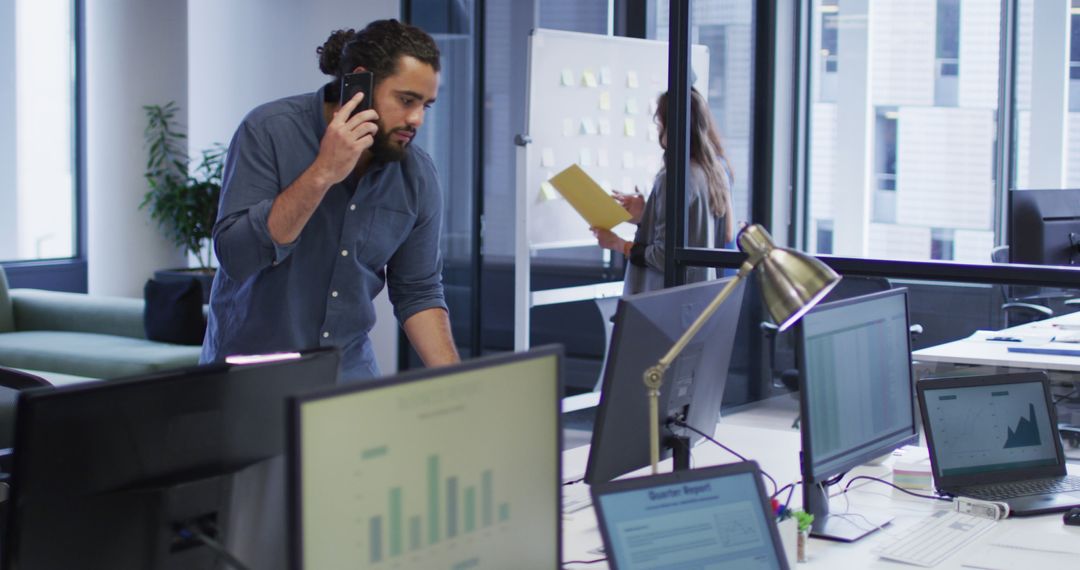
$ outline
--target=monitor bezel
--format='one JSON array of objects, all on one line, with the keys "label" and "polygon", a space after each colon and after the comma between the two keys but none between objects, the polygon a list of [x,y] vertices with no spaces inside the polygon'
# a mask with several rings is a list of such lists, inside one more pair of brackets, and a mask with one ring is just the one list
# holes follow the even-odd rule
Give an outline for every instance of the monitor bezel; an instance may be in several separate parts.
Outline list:
[{"label": "monitor bezel", "polygon": [[[1065,458],[1061,441],[1057,428],[1057,417],[1048,377],[1044,371],[1034,371],[1021,373],[924,379],[917,383],[917,393],[921,416],[925,431],[933,477],[937,490],[944,492],[961,487],[978,484],[989,484],[1033,478],[1061,476],[1066,474]],[[926,403],[926,391],[935,390],[1023,383],[1040,383],[1049,413],[1051,437],[1054,441],[1056,461],[1055,465],[1049,465],[967,475],[943,475],[940,466],[936,460],[932,429]]]},{"label": "monitor bezel", "polygon": [[[41,403],[56,399],[76,398],[85,393],[104,395],[137,387],[148,389],[147,383],[183,382],[194,374],[200,377],[227,375],[229,371],[237,369],[253,369],[290,364],[314,359],[329,358],[335,359],[337,371],[340,375],[340,351],[335,347],[319,347],[298,351],[298,357],[283,360],[246,364],[233,364],[217,362],[125,376],[113,379],[54,387],[34,388],[18,392],[17,408],[25,411],[16,414],[15,450],[26,448],[33,439],[30,428],[36,420],[35,407]],[[16,451],[13,458],[8,518],[4,535],[4,547],[0,556],[0,568],[10,568],[19,562],[21,529],[15,523],[19,505],[23,494],[17,482],[26,478],[27,458]],[[280,454],[265,459],[287,454],[287,439],[283,437],[283,447]],[[287,399],[284,399],[280,411],[285,414]],[[287,496],[282,498],[287,513]],[[156,480],[152,485],[160,485],[162,481]],[[287,417],[282,417],[282,425],[287,421]]]},{"label": "monitor bezel", "polygon": [[[305,404],[341,396],[432,379],[515,362],[556,356],[555,402],[561,402],[563,392],[565,357],[562,345],[546,345],[525,351],[485,356],[472,359],[450,366],[412,370],[374,380],[341,385],[289,397],[286,423],[288,431],[286,440],[287,506],[290,541],[289,549],[290,568],[304,569],[302,471],[301,421],[302,409]],[[555,411],[556,446],[555,471],[552,475],[552,483],[555,487],[556,512],[555,523],[556,559],[561,565],[562,555],[562,513],[561,504],[562,482],[562,425],[561,406],[556,405]]]},{"label": "monitor bezel", "polygon": [[716,466],[624,479],[617,479],[591,485],[590,492],[605,550],[608,555],[608,563],[612,570],[619,570],[611,548],[612,540],[604,516],[602,496],[707,479],[714,479],[750,473],[760,499],[759,503],[771,538],[774,554],[782,570],[788,570],[789,566],[772,510],[771,500],[766,491],[762,478],[762,472],[757,462],[750,460]]},{"label": "monitor bezel", "polygon": [[[800,430],[802,450],[800,457],[800,464],[804,488],[824,481],[831,477],[874,459],[901,447],[917,443],[919,438],[913,368],[911,360],[911,343],[910,334],[904,335],[906,345],[909,386],[909,398],[910,430],[906,430],[901,434],[893,435],[863,447],[861,451],[850,454],[845,464],[848,468],[815,469],[811,436],[813,418],[809,407],[806,372],[805,329],[801,321],[796,329],[796,358],[799,375]],[[898,296],[903,298],[906,325],[910,326],[910,314],[907,288],[901,287],[821,304],[802,318],[813,315],[819,316],[823,313],[857,304]]]}]

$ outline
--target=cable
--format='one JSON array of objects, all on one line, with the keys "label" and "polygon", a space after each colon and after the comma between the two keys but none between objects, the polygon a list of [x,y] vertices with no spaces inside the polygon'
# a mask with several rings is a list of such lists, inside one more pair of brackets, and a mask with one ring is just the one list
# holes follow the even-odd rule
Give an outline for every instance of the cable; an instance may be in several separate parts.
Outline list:
[{"label": "cable", "polygon": [[1069,399],[1080,391],[1080,386],[1074,386],[1072,390],[1064,394],[1059,395],[1054,397],[1052,404],[1056,405],[1065,400]]},{"label": "cable", "polygon": [[573,480],[562,483],[563,486],[567,486],[577,484],[584,482],[584,478]]},{"label": "cable", "polygon": [[952,502],[952,498],[916,493],[908,490],[896,485],[893,483],[876,477],[868,476],[857,476],[850,479],[843,489],[843,493],[846,494],[853,482],[862,479],[874,481],[885,484],[893,488],[909,495],[921,498],[936,500],[947,502]]},{"label": "cable", "polygon": [[605,556],[604,558],[600,558],[592,560],[583,561],[579,560],[563,562],[563,566],[574,564],[579,564],[586,565],[600,563],[608,560]]},{"label": "cable", "polygon": [[[688,429],[701,436],[743,461],[750,461],[749,459],[700,430],[677,418],[670,418],[668,422],[683,428]],[[769,480],[772,484],[773,490],[772,497],[777,496],[779,487],[774,478],[758,466],[763,476]]]},{"label": "cable", "polygon": [[181,526],[181,531],[189,533],[223,558],[228,565],[240,570],[250,570],[247,566],[233,555],[221,544],[200,530],[196,525],[186,524]]}]

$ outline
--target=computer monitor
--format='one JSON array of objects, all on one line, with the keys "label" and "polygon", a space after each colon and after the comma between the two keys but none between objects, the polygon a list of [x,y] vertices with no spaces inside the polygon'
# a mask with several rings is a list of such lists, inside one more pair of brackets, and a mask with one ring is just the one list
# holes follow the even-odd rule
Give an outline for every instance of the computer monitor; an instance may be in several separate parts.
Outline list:
[{"label": "computer monitor", "polygon": [[[731,279],[726,278],[625,297],[619,301],[592,438],[585,479],[590,484],[607,481],[650,464],[648,405],[643,373],[666,353]],[[688,449],[703,438],[698,434],[669,424],[669,418],[677,418],[711,436],[718,420],[742,303],[744,285],[740,283],[667,370],[660,393],[661,457],[670,457],[674,448]]]},{"label": "computer monitor", "polygon": [[1009,194],[1009,260],[1014,263],[1067,266],[1080,264],[1080,189],[1052,189],[1030,190],[1012,189]]},{"label": "computer monitor", "polygon": [[[4,568],[155,569],[216,569],[230,555],[252,568],[285,568],[287,562],[285,460],[287,395],[337,382],[340,357],[336,350],[318,349],[273,362],[243,365],[215,364],[135,377],[20,393],[18,405],[9,518],[3,552]],[[199,539],[198,533],[212,540],[223,552]]]},{"label": "computer monitor", "polygon": [[828,488],[837,476],[895,449],[918,441],[912,379],[908,319],[907,290],[900,288],[819,305],[804,316],[797,328],[796,349],[800,380],[802,454],[801,461],[804,495],[804,509],[815,516],[811,535],[852,542],[889,521],[850,506],[844,513],[830,513]]},{"label": "computer monitor", "polygon": [[295,398],[290,411],[290,472],[292,568],[309,570],[329,568],[461,569],[558,568],[560,556],[560,449],[561,347],[545,347],[522,353],[476,359],[457,366],[411,372],[377,382],[349,386]]},{"label": "computer monitor", "polygon": [[776,525],[774,511],[761,479],[761,472],[756,462],[745,461],[731,464],[600,483],[590,486],[591,494],[609,565],[613,570],[639,570],[664,568],[788,570],[789,566]]}]

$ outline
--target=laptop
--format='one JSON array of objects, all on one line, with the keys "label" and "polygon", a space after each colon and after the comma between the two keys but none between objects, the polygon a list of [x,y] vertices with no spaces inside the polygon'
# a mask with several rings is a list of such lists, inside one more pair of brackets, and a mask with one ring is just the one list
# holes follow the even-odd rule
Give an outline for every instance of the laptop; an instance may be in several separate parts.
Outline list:
[{"label": "laptop", "polygon": [[612,570],[632,570],[648,568],[713,569],[789,569],[769,501],[765,493],[758,464],[751,461],[714,467],[598,483],[590,487],[608,561]]},{"label": "laptop", "polygon": [[917,383],[917,391],[929,448],[934,483],[939,493],[1008,503],[1012,514],[1020,516],[1062,511],[1080,505],[1080,477],[1066,475],[1066,467],[1047,375],[1042,372],[922,380]]}]

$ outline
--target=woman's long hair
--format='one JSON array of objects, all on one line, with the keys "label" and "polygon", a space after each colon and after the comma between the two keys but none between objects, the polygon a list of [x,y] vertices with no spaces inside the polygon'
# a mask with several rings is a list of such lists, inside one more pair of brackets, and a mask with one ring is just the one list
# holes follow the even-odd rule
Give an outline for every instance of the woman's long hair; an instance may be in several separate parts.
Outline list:
[{"label": "woman's long hair", "polygon": [[[730,183],[734,176],[706,101],[696,89],[691,89],[690,135],[690,161],[703,170],[707,184],[709,208],[715,217],[724,217],[725,223],[723,239],[725,244],[732,241],[734,232],[734,215],[732,211],[732,203]],[[658,97],[655,119],[659,128],[659,138],[662,146],[666,149],[667,131],[666,123],[668,95],[666,91]]]}]

